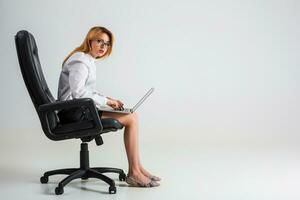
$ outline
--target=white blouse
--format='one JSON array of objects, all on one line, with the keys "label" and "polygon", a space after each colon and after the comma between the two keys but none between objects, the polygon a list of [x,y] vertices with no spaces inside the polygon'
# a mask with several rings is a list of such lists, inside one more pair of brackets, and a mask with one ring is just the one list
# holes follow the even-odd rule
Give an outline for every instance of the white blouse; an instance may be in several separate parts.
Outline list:
[{"label": "white blouse", "polygon": [[82,52],[77,52],[70,56],[69,58],[65,63],[62,68],[59,80],[58,91],[58,100],[69,100],[77,98],[91,98],[94,100],[96,107],[100,108],[100,106],[105,106],[107,102],[107,98],[103,95],[96,91],[96,72],[95,59],[90,54],[86,54]]}]

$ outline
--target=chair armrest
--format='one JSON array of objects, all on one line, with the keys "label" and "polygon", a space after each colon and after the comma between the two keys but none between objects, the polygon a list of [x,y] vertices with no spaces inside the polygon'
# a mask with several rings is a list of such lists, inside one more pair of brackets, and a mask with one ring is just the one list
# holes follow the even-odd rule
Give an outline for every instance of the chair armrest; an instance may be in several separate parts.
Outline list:
[{"label": "chair armrest", "polygon": [[[41,117],[48,121],[48,117],[47,116],[49,112],[53,112],[58,110],[72,108],[79,108],[83,106],[85,106],[89,109],[91,116],[92,114],[93,123],[95,124],[95,128],[93,129],[98,130],[95,132],[99,133],[103,130],[102,123],[95,105],[93,100],[90,98],[80,98],[78,99],[69,100],[63,101],[57,101],[52,103],[44,104],[38,107],[39,112],[41,113]],[[53,134],[48,125],[47,126],[47,130],[52,134]]]},{"label": "chair armrest", "polygon": [[96,112],[96,108],[92,99],[88,98],[81,98],[77,99],[62,101],[57,101],[52,103],[44,104],[38,107],[39,111],[41,112],[45,112],[47,113],[56,110],[72,108],[76,107],[87,106],[87,107],[92,110],[90,111],[95,110]]}]

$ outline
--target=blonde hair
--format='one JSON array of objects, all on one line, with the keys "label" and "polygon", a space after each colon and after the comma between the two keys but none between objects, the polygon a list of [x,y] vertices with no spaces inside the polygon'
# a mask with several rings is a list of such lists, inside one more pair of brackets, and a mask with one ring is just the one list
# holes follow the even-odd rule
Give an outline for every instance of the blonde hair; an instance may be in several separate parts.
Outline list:
[{"label": "blonde hair", "polygon": [[96,26],[97,27],[92,27],[87,34],[82,44],[78,47],[73,50],[64,60],[62,64],[62,66],[63,66],[65,62],[69,59],[69,57],[73,55],[74,53],[79,52],[89,53],[91,49],[91,41],[99,39],[101,34],[103,33],[107,34],[110,40],[110,45],[105,54],[101,57],[97,57],[96,59],[108,57],[112,52],[112,48],[114,41],[114,37],[111,31],[110,31],[104,27]]}]

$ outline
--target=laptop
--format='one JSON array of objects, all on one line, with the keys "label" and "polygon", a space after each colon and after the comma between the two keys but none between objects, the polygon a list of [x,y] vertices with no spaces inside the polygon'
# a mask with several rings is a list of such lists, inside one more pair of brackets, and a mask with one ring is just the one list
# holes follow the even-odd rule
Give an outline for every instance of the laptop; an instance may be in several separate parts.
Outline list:
[{"label": "laptop", "polygon": [[133,108],[125,108],[121,110],[119,109],[115,109],[111,107],[107,106],[101,106],[100,109],[102,111],[118,113],[129,114],[134,112],[147,98],[151,95],[154,90],[154,88],[151,88],[138,102]]}]

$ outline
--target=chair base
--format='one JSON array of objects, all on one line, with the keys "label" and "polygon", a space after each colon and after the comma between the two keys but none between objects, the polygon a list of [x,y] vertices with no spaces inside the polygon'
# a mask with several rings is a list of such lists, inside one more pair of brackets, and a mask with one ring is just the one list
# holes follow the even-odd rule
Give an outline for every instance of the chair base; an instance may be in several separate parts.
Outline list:
[{"label": "chair base", "polygon": [[88,147],[87,143],[81,143],[80,160],[80,168],[71,168],[59,169],[45,172],[43,176],[40,178],[40,182],[43,183],[47,183],[48,181],[48,176],[63,174],[70,175],[66,177],[66,178],[59,182],[58,187],[55,188],[55,192],[57,196],[58,195],[63,194],[64,190],[64,187],[70,182],[75,179],[76,179],[80,178],[84,180],[90,178],[96,178],[101,180],[109,184],[109,193],[111,194],[115,194],[116,192],[115,181],[103,174],[101,173],[118,173],[119,175],[119,180],[121,181],[125,181],[126,175],[122,169],[115,168],[101,167],[94,167],[90,168],[89,165]]}]

